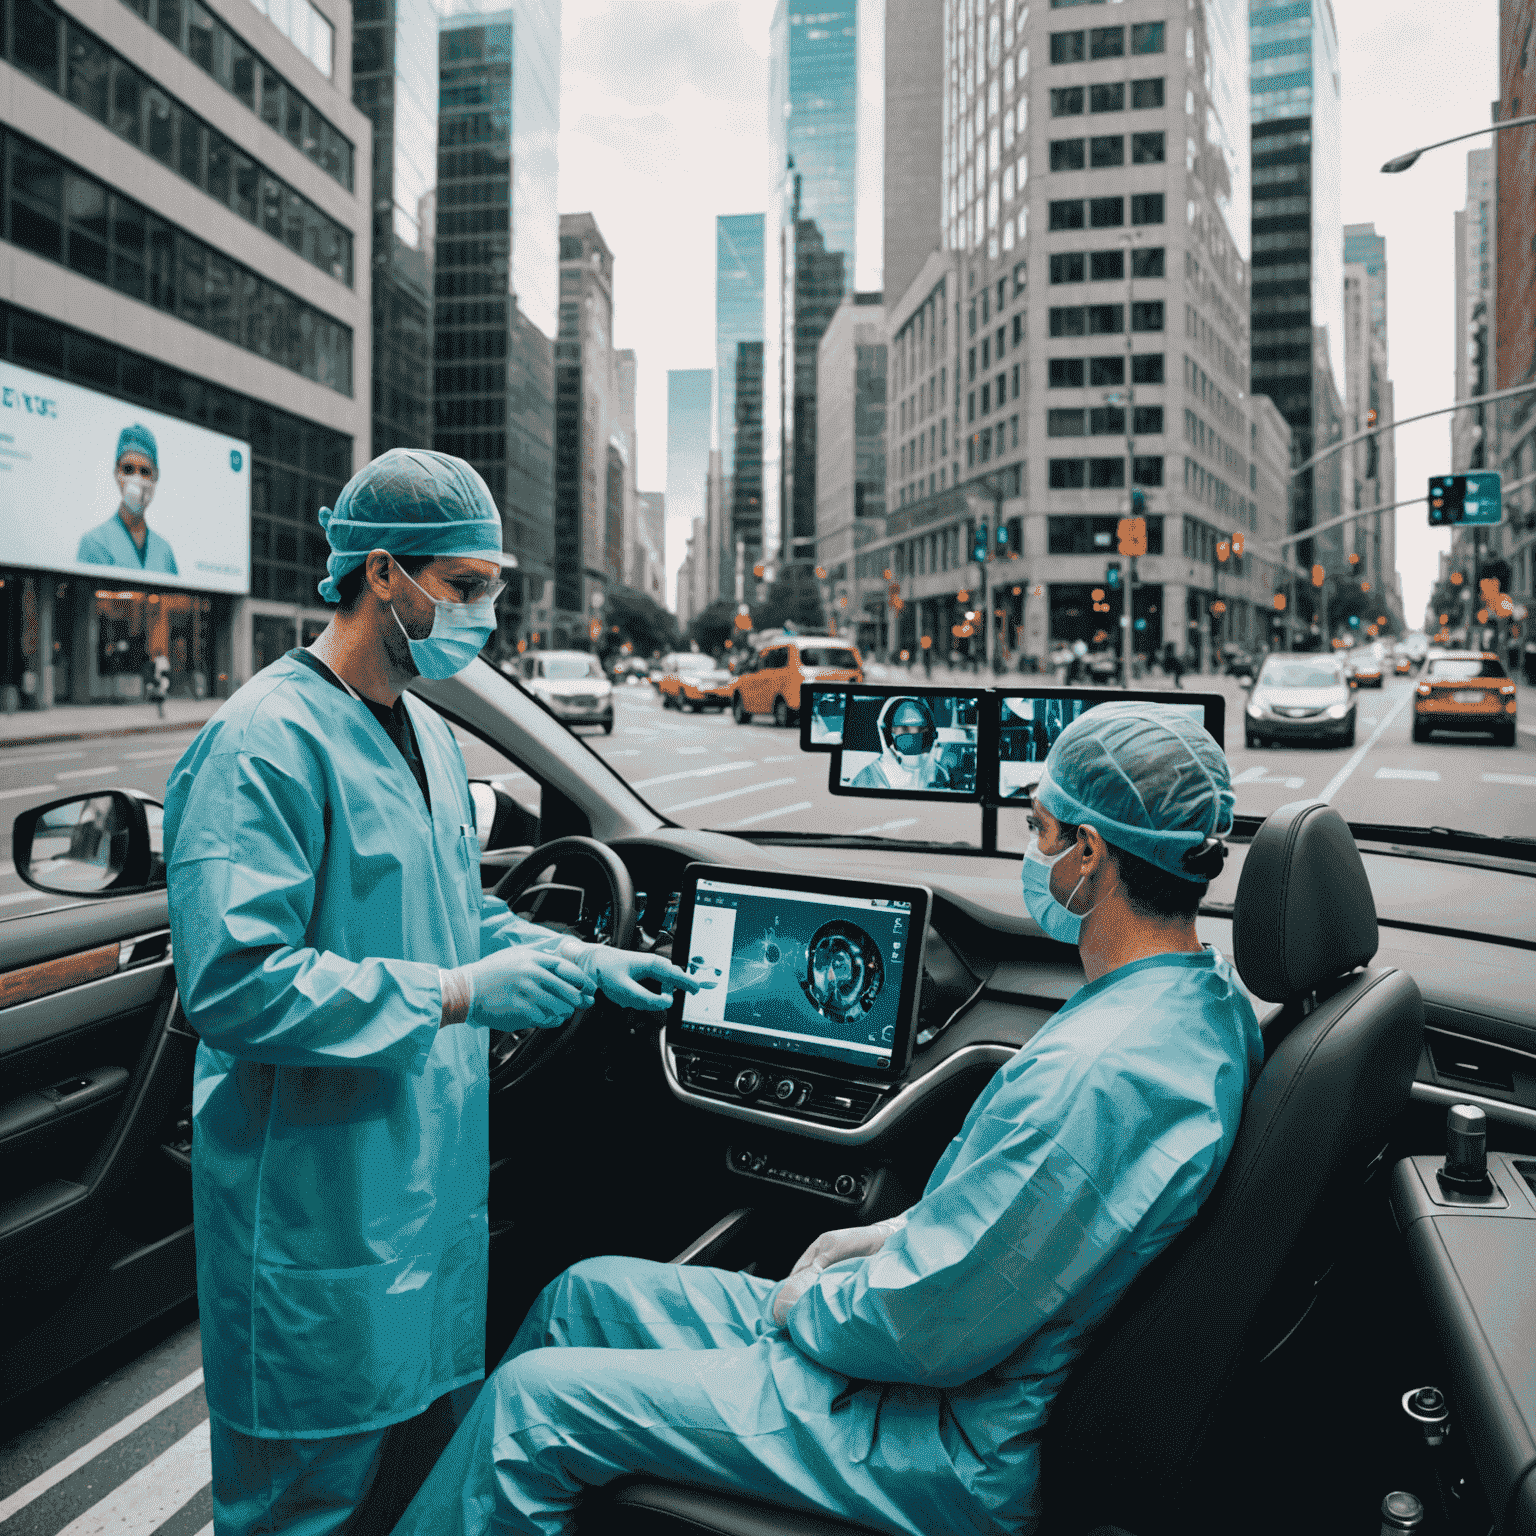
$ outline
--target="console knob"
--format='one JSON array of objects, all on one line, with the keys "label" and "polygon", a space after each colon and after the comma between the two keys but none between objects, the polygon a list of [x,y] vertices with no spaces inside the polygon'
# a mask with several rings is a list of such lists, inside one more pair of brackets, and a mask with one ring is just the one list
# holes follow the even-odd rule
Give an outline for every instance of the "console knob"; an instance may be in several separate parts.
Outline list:
[{"label": "console knob", "polygon": [[735,1084],[736,1091],[743,1096],[750,1096],[755,1093],[761,1085],[761,1075],[753,1069],[744,1069],[736,1077]]},{"label": "console knob", "polygon": [[837,1176],[834,1185],[834,1189],[837,1195],[844,1197],[848,1197],[854,1194],[857,1188],[857,1182],[853,1176],[846,1173]]},{"label": "console knob", "polygon": [[794,1079],[787,1077],[778,1081],[774,1088],[775,1097],[781,1101],[788,1101],[794,1096],[797,1086]]}]

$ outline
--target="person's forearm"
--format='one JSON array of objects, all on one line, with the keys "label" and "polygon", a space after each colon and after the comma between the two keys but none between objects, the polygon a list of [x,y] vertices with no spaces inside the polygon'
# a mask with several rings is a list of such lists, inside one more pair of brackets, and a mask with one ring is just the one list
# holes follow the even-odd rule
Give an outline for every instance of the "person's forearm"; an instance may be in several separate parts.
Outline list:
[{"label": "person's forearm", "polygon": [[442,1011],[439,1028],[461,1023],[467,1019],[473,999],[473,985],[461,972],[439,968],[442,994]]}]

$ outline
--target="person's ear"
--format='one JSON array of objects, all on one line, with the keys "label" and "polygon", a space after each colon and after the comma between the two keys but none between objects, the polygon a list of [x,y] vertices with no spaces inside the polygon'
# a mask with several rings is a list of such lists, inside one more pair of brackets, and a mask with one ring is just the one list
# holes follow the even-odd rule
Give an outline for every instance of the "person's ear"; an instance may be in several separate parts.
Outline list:
[{"label": "person's ear", "polygon": [[392,579],[392,560],[388,553],[378,548],[369,552],[364,561],[365,583],[382,605],[388,605],[393,598]]}]

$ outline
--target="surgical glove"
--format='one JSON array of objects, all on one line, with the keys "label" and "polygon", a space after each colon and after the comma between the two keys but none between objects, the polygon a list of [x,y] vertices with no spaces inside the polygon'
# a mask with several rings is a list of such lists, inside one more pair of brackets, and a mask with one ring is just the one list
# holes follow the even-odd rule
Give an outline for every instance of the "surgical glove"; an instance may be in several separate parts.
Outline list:
[{"label": "surgical glove", "polygon": [[828,1267],[846,1259],[867,1257],[879,1251],[890,1236],[905,1226],[907,1217],[903,1215],[870,1226],[836,1229],[822,1234],[807,1248],[774,1295],[772,1310],[775,1322],[782,1326],[793,1306]]},{"label": "surgical glove", "polygon": [[[696,994],[699,983],[686,972],[657,955],[648,955],[567,938],[558,953],[580,967],[590,982],[612,1001],[622,1006],[650,1011],[662,1011],[670,1008],[677,988]],[[664,990],[655,992],[641,984],[644,979],[658,982]]]},{"label": "surgical glove", "polygon": [[506,1030],[530,1027],[548,1028],[563,1023],[576,1011],[590,1006],[595,998],[595,988],[582,968],[569,959],[550,951],[516,943],[448,973],[453,982],[465,985],[469,992],[466,1023]]},{"label": "surgical glove", "polygon": [[774,1323],[782,1327],[794,1305],[824,1272],[820,1266],[808,1266],[796,1270],[780,1284],[772,1299],[771,1307]]}]

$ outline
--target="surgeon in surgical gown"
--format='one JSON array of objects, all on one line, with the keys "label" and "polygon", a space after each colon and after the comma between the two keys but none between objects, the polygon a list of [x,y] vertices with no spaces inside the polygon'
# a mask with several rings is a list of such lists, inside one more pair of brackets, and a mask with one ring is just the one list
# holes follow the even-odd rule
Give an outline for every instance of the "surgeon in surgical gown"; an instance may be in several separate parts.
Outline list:
[{"label": "surgeon in surgical gown", "polygon": [[1091,1334],[1141,1269],[1192,1220],[1227,1158],[1263,1051],[1254,1012],[1226,959],[1199,944],[1193,918],[1209,877],[1219,871],[1233,803],[1226,760],[1212,737],[1168,705],[1121,703],[1091,709],[1064,731],[1050,753],[1031,806],[1032,841],[1024,872],[1026,908],[1048,934],[1078,943],[1088,981],[988,1083],[911,1209],[888,1223],[822,1234],[784,1281],[624,1258],[593,1258],[568,1269],[544,1290],[396,1533],[564,1532],[584,1491],[630,1473],[678,1479],[906,1534],[1032,1532],[1040,1521],[1040,1440],[1052,1401]]}]

